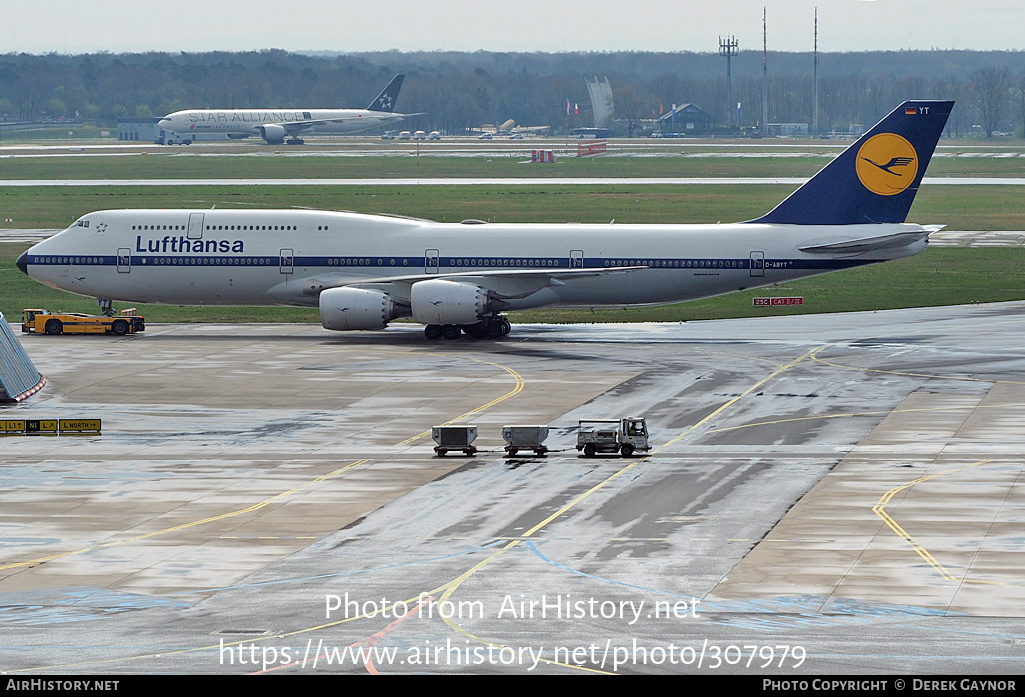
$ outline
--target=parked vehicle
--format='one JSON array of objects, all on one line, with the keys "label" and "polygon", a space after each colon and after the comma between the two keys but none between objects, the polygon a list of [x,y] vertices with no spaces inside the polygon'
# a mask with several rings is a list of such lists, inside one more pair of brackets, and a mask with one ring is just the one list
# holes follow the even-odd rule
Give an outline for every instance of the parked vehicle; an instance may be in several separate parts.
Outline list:
[{"label": "parked vehicle", "polygon": [[641,417],[633,417],[616,420],[579,420],[576,449],[589,458],[598,453],[619,453],[624,457],[628,457],[639,451],[645,452],[650,450],[645,418]]},{"label": "parked vehicle", "polygon": [[176,133],[160,130],[159,135],[154,139],[154,143],[160,145],[188,145],[192,143],[192,139],[186,136],[184,137]]},{"label": "parked vehicle", "polygon": [[549,425],[505,425],[502,431],[503,438],[507,444],[504,449],[509,457],[515,456],[521,450],[533,450],[536,457],[545,457],[549,449],[543,444],[549,433]]},{"label": "parked vehicle", "polygon": [[118,316],[96,316],[79,313],[52,313],[44,309],[23,309],[22,333],[44,333],[50,335],[59,335],[63,333],[80,333],[125,335],[144,331],[145,325],[144,318],[135,314],[135,309],[125,310]]},{"label": "parked vehicle", "polygon": [[437,444],[434,449],[435,453],[442,457],[451,451],[459,451],[472,458],[477,452],[477,448],[472,445],[477,436],[477,425],[465,425],[463,426],[433,426],[432,431],[432,438]]}]

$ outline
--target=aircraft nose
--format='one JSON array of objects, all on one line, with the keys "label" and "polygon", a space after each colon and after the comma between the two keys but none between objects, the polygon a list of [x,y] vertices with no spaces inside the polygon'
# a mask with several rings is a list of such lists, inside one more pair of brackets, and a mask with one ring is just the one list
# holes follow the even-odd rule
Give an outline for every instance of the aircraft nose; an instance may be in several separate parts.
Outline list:
[{"label": "aircraft nose", "polygon": [[17,258],[16,263],[17,266],[23,273],[28,274],[27,268],[28,264],[27,260],[28,258],[28,251],[24,252]]},{"label": "aircraft nose", "polygon": [[158,126],[162,129],[166,130],[170,130],[172,123],[169,119],[165,118],[158,121]]}]

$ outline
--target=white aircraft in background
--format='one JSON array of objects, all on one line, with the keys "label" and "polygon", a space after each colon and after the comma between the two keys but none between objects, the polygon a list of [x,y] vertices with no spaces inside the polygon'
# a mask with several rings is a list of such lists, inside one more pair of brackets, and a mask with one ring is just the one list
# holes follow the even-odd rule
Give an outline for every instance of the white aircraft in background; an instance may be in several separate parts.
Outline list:
[{"label": "white aircraft in background", "polygon": [[108,308],[112,300],[189,305],[318,305],[323,327],[334,330],[383,330],[391,320],[407,316],[425,325],[428,338],[499,337],[510,332],[504,311],[553,306],[646,305],[702,298],[917,254],[925,249],[929,233],[939,229],[904,222],[953,103],[949,101],[907,101],[770,212],[751,222],[708,225],[575,224],[494,224],[473,220],[449,224],[408,218],[308,210],[112,210],[86,214],[66,230],[32,247],[17,259],[18,267],[35,279],[59,289],[95,297]]},{"label": "white aircraft in background", "polygon": [[302,136],[310,133],[329,134],[347,134],[361,132],[401,121],[409,115],[394,112],[395,105],[404,77],[400,74],[394,77],[380,94],[364,109],[223,109],[178,111],[166,116],[158,122],[159,128],[181,135],[192,134],[225,134],[230,138],[245,138],[256,134],[270,144],[289,144],[303,144]]},{"label": "white aircraft in background", "polygon": [[481,128],[491,128],[494,130],[484,130],[478,136],[478,140],[491,140],[495,138],[510,138],[517,137],[521,138],[525,135],[540,136],[548,135],[551,128],[550,126],[517,126],[515,120],[509,119],[497,126],[487,125]]}]

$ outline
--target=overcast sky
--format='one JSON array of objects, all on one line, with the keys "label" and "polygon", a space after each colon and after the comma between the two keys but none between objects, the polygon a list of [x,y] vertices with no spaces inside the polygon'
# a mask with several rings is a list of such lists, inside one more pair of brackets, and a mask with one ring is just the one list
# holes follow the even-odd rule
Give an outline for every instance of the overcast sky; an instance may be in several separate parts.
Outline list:
[{"label": "overcast sky", "polygon": [[742,50],[762,48],[762,8],[768,6],[769,50],[811,51],[814,7],[819,7],[819,49],[823,52],[908,49],[1025,49],[1025,2],[1021,0],[746,0],[650,0],[641,3],[628,0],[517,0],[513,2],[466,0],[339,0],[305,3],[276,0],[214,0],[193,3],[96,0],[22,0],[6,3],[0,19],[1,52],[49,53],[241,50],[263,49],[361,51],[373,50],[608,51],[631,50],[716,52],[720,35],[735,34]]}]

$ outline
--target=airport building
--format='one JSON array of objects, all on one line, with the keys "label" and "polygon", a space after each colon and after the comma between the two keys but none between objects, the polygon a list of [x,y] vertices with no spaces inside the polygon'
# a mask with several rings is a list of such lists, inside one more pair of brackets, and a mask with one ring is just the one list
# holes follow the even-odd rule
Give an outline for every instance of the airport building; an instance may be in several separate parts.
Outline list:
[{"label": "airport building", "polygon": [[161,130],[157,125],[160,117],[118,117],[118,141],[132,141],[155,142]]},{"label": "airport building", "polygon": [[158,124],[162,117],[118,117],[118,140],[132,142],[146,142],[162,144],[172,144],[170,138],[175,135],[181,136],[174,141],[176,145],[180,141],[220,141],[229,140],[226,134],[173,134],[160,128]]},{"label": "airport building", "polygon": [[660,116],[658,120],[658,131],[665,133],[670,132],[683,132],[689,135],[708,134],[721,129],[721,123],[709,114],[693,104],[687,103],[672,106],[670,110]]}]

